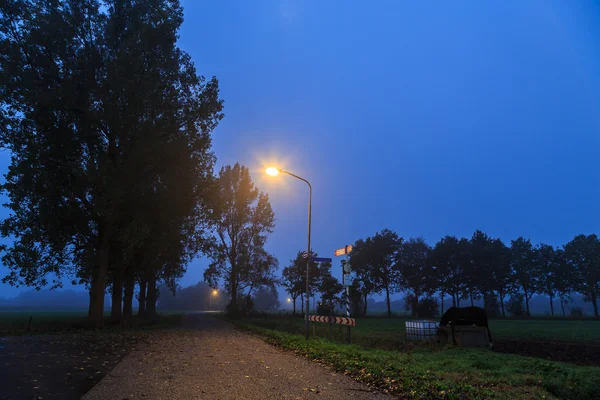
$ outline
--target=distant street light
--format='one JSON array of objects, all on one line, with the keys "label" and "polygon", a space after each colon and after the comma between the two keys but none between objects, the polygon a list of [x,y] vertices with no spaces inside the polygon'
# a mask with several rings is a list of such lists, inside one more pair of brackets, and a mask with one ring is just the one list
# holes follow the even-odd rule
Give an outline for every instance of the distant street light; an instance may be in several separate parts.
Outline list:
[{"label": "distant street light", "polygon": [[291,303],[291,298],[287,298],[287,302],[290,303]]},{"label": "distant street light", "polygon": [[311,219],[312,197],[312,187],[309,181],[305,179],[287,171],[278,168],[272,167],[266,168],[266,173],[271,176],[276,176],[280,173],[289,175],[300,180],[304,182],[308,185],[309,189],[308,221],[308,240],[306,262],[306,303],[305,326],[305,337],[307,341],[309,337],[309,275],[310,257],[311,247],[310,243],[311,237]]},{"label": "distant street light", "polygon": [[209,297],[209,311],[212,311],[212,296],[216,296],[218,293],[217,289],[214,289]]}]

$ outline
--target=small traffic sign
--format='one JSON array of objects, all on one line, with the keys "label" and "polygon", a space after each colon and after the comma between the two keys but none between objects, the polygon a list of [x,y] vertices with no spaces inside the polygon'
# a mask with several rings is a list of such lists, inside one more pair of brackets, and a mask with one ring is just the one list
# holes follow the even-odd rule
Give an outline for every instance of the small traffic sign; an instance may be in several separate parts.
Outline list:
[{"label": "small traffic sign", "polygon": [[351,245],[346,245],[345,247],[341,249],[335,250],[335,256],[339,256],[347,254],[351,252],[353,248],[353,246]]},{"label": "small traffic sign", "polygon": [[330,258],[314,257],[312,259],[313,262],[332,262],[332,259]]}]

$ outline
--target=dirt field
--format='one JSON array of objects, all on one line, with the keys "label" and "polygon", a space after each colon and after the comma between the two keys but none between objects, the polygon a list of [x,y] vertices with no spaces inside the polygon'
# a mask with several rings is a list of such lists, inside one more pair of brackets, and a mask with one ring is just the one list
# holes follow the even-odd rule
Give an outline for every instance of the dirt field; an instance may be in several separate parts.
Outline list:
[{"label": "dirt field", "polygon": [[85,334],[37,335],[7,337],[0,339],[0,399],[78,399],[92,387],[120,361],[122,357],[134,348],[140,340],[144,340],[144,335],[127,333],[121,334],[100,334],[91,333]]},{"label": "dirt field", "polygon": [[581,365],[585,365],[600,366],[600,345],[571,343],[530,341],[524,340],[500,340],[494,343],[494,350],[503,353],[509,353],[541,358],[549,360],[565,362]]},{"label": "dirt field", "polygon": [[[141,344],[150,341],[152,330],[178,325],[181,319],[181,315],[162,317],[155,322],[149,322],[137,329],[122,330],[117,327],[109,328],[102,331],[90,331],[83,328],[86,324],[86,312],[12,312],[0,312],[0,400],[15,399],[78,399],[105,376],[124,356]],[[30,325],[28,320],[33,316]]]}]

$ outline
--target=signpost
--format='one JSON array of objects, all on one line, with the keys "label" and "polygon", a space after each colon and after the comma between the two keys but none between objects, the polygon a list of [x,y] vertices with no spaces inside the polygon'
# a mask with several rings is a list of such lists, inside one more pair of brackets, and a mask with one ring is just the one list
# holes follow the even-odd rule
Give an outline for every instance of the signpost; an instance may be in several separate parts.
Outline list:
[{"label": "signpost", "polygon": [[341,249],[335,250],[335,256],[337,256],[346,255],[352,251],[353,247],[352,245],[346,245],[345,247]]},{"label": "signpost", "polygon": [[[353,247],[352,245],[346,245],[344,248],[335,250],[335,256],[339,256],[344,255],[346,256],[345,260],[342,264],[342,284],[345,289],[346,307],[346,313],[347,319],[350,319],[350,306],[349,291],[349,287],[346,283],[345,279],[345,275],[350,273],[350,265],[348,261],[348,254],[352,251]],[[347,340],[349,344],[351,340],[350,324],[348,324],[347,331]]]}]

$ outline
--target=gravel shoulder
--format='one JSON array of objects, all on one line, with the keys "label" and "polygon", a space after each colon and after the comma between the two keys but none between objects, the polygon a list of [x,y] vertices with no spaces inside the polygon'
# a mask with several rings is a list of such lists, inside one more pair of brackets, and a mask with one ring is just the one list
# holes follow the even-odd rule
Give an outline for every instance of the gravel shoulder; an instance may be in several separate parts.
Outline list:
[{"label": "gravel shoulder", "polygon": [[162,331],[153,334],[149,344],[142,349],[133,351],[128,355],[98,384],[84,396],[84,400],[117,399],[306,399],[312,398],[329,399],[381,399],[391,397],[371,389],[347,376],[335,372],[322,365],[294,356],[266,343],[260,339],[236,330],[229,323],[205,314],[191,314],[186,316],[182,328]]}]

